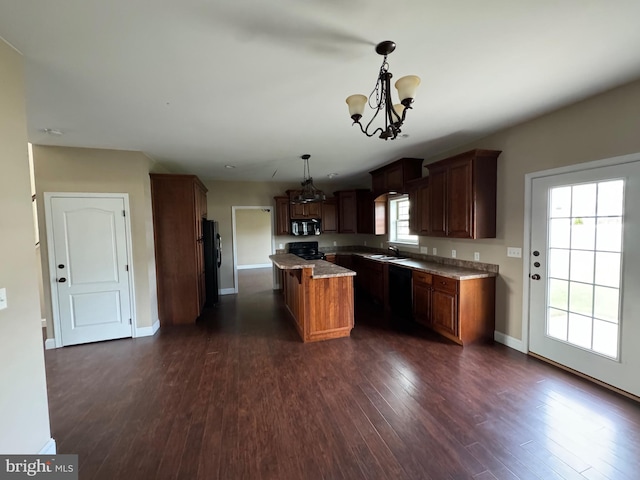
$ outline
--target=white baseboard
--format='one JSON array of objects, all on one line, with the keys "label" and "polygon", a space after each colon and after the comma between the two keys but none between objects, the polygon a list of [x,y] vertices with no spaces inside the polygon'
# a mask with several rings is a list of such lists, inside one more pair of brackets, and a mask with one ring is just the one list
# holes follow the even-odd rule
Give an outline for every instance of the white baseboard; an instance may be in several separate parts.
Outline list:
[{"label": "white baseboard", "polygon": [[237,266],[237,270],[254,269],[263,268],[267,268],[272,267],[273,263],[268,263],[264,264],[259,264],[239,265]]},{"label": "white baseboard", "polygon": [[49,338],[45,340],[45,349],[54,349],[56,348],[55,343],[55,339],[53,338]]},{"label": "white baseboard", "polygon": [[229,295],[236,294],[238,293],[236,289],[234,288],[226,288],[220,290],[220,295]]},{"label": "white baseboard", "polygon": [[153,324],[152,326],[148,327],[144,327],[136,328],[135,331],[135,338],[148,336],[152,336],[159,330],[160,326],[160,323],[158,318]]},{"label": "white baseboard", "polygon": [[56,443],[54,439],[50,438],[43,447],[37,454],[40,455],[55,455],[57,452]]},{"label": "white baseboard", "polygon": [[524,347],[522,340],[509,336],[501,332],[494,331],[494,340],[497,342],[519,351],[523,353],[528,353]]},{"label": "white baseboard", "polygon": [[44,318],[41,319],[41,324],[42,328],[46,328],[47,324],[46,319]]}]

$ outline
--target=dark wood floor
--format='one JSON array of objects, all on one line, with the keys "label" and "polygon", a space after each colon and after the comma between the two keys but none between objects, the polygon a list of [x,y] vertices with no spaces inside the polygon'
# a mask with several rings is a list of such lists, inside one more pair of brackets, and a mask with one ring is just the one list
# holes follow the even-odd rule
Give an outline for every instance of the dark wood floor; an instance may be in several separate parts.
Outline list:
[{"label": "dark wood floor", "polygon": [[300,342],[278,295],[270,291],[270,268],[259,279],[255,271],[242,271],[239,296],[227,296],[196,325],[161,331],[155,337],[113,341],[46,351],[52,430],[60,453],[79,453],[80,479],[368,479],[581,479],[638,479],[640,475],[640,408],[638,404],[500,345],[461,348],[414,327],[400,326],[381,318],[377,310],[358,306],[352,337],[307,345]]}]

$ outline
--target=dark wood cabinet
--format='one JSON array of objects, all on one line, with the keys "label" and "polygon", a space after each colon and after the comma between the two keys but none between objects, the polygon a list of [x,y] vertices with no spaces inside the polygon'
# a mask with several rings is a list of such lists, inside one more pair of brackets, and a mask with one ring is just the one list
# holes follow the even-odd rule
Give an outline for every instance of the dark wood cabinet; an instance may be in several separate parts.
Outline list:
[{"label": "dark wood cabinet", "polygon": [[491,341],[494,335],[495,325],[495,277],[459,280],[433,274],[432,281],[430,327],[444,336],[462,345],[473,343],[479,341]]},{"label": "dark wood cabinet", "polygon": [[336,264],[345,268],[356,271],[353,268],[353,258],[352,254],[338,254],[340,253],[336,254]]},{"label": "dark wood cabinet", "polygon": [[497,162],[500,151],[475,149],[425,166],[429,169],[429,193],[430,235],[460,238],[496,238],[496,208]]},{"label": "dark wood cabinet", "polygon": [[384,270],[387,264],[358,256],[354,256],[351,269],[356,272],[355,282],[356,290],[361,294],[363,294],[378,304],[384,304],[386,295],[385,296]]},{"label": "dark wood cabinet", "polygon": [[154,230],[159,319],[162,326],[193,323],[200,314],[206,299],[206,292],[204,280],[204,259],[202,221],[207,215],[206,188],[197,177],[190,175],[150,174]]},{"label": "dark wood cabinet", "polygon": [[374,201],[371,191],[364,189],[356,189],[354,190],[349,190],[333,192],[337,202],[338,218],[338,233],[363,233],[374,234]]},{"label": "dark wood cabinet", "polygon": [[428,229],[431,236],[447,236],[446,208],[447,180],[446,170],[435,170],[429,174],[429,198],[428,202],[429,214],[429,219],[430,223]]},{"label": "dark wood cabinet", "polygon": [[426,326],[431,326],[431,312],[432,290],[432,274],[421,272],[413,270],[412,274],[413,290],[413,312],[414,320]]},{"label": "dark wood cabinet", "polygon": [[430,235],[430,230],[429,177],[425,177],[409,182],[408,186],[410,204],[409,217],[409,229],[411,234],[418,235]]},{"label": "dark wood cabinet", "polygon": [[422,175],[421,171],[423,159],[413,158],[403,158],[370,172],[372,179],[372,188],[374,197],[387,193],[407,193],[407,182],[413,179],[420,178]]},{"label": "dark wood cabinet", "polygon": [[[441,333],[457,337],[458,323],[458,314],[457,310],[458,300],[458,296],[457,291],[453,291],[441,287],[438,283],[442,282],[444,277],[435,276],[433,285],[432,298],[432,306],[431,321],[432,327]],[[449,284],[454,284],[457,290],[457,280],[446,279]]]},{"label": "dark wood cabinet", "polygon": [[322,229],[323,233],[338,233],[338,224],[337,205],[335,197],[330,197],[325,200],[322,204]]},{"label": "dark wood cabinet", "polygon": [[288,193],[290,203],[289,210],[289,215],[291,220],[319,219],[322,218],[322,206],[321,202],[314,202],[301,204],[299,203],[291,203],[291,200],[301,192],[298,190],[287,190],[287,195]]},{"label": "dark wood cabinet", "polygon": [[274,197],[275,203],[275,235],[279,236],[282,235],[290,235],[290,225],[289,202],[289,196],[278,196]]}]

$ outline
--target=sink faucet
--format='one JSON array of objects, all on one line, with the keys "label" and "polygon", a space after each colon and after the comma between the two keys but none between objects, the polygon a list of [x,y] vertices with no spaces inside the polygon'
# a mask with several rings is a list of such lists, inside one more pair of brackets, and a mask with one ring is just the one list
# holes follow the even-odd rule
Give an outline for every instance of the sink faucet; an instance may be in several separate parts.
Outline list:
[{"label": "sink faucet", "polygon": [[387,248],[395,254],[395,256],[399,256],[400,255],[398,247],[392,246],[390,246]]}]

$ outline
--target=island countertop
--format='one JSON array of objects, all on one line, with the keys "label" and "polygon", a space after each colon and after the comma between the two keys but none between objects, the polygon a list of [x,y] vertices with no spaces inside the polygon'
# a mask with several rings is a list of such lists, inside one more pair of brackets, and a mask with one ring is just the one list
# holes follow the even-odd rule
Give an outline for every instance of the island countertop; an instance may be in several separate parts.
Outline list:
[{"label": "island countertop", "polygon": [[277,267],[283,270],[290,270],[308,268],[313,268],[311,278],[315,279],[320,278],[328,278],[348,276],[355,276],[356,272],[323,260],[307,260],[292,254],[274,254],[269,257]]}]

